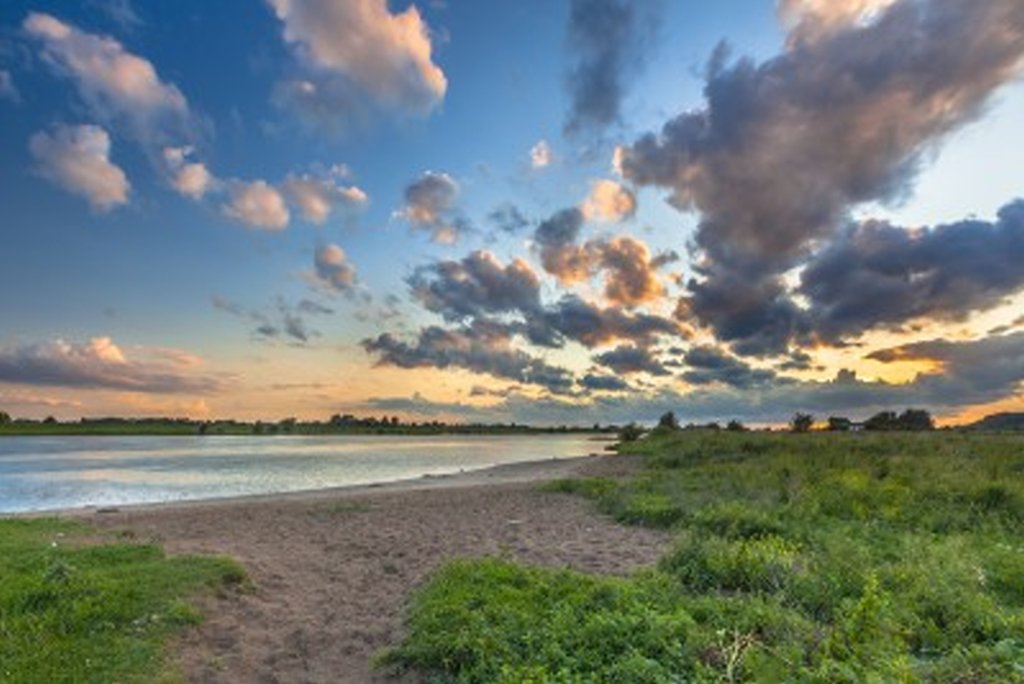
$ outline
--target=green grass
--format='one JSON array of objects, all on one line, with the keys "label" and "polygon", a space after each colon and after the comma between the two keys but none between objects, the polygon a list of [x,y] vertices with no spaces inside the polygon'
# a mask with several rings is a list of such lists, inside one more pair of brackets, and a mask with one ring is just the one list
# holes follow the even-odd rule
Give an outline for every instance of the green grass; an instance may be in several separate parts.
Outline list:
[{"label": "green grass", "polygon": [[567,480],[549,484],[545,489],[586,496],[619,522],[670,529],[677,540],[657,567],[625,579],[596,578],[573,572],[528,568],[493,560],[459,562],[441,571],[416,597],[410,609],[408,639],[384,658],[392,667],[417,669],[439,682],[677,682],[1024,682],[1024,436],[971,434],[736,434],[687,431],[660,435],[621,447],[623,452],[644,455],[644,468],[632,479]]},{"label": "green grass", "polygon": [[201,591],[222,591],[245,583],[244,571],[234,562],[225,558],[189,556],[166,556],[158,546],[147,544],[85,544],[79,540],[91,531],[83,525],[52,519],[0,519],[0,681],[7,683],[70,682],[126,682],[173,678],[164,661],[164,649],[168,636],[202,619],[190,601]]}]

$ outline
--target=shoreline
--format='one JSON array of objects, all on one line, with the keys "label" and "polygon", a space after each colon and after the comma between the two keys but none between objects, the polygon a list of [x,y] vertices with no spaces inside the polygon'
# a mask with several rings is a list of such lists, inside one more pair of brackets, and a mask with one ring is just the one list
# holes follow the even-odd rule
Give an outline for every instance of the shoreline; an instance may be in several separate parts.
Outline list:
[{"label": "shoreline", "polygon": [[81,506],[25,511],[0,512],[0,519],[63,517],[85,518],[95,516],[101,517],[121,513],[214,507],[236,504],[270,504],[278,502],[315,502],[327,499],[358,497],[375,493],[384,494],[444,489],[453,489],[498,484],[535,483],[570,475],[577,469],[572,467],[587,460],[616,455],[609,451],[566,457],[555,457],[501,464],[437,475],[429,474],[394,480],[311,489],[193,499],[117,504],[89,504]]},{"label": "shoreline", "polygon": [[593,502],[577,496],[543,490],[537,484],[562,477],[615,476],[638,466],[632,456],[600,455],[526,461],[438,477],[424,477],[378,485],[344,487],[276,495],[128,506],[108,515],[84,508],[63,513],[95,528],[95,540],[156,542],[169,554],[225,555],[241,563],[252,581],[252,591],[208,597],[198,605],[207,619],[171,645],[172,663],[186,682],[308,681],[362,684],[396,681],[373,667],[374,656],[404,638],[407,600],[441,565],[455,558],[501,557],[530,565],[573,569],[598,575],[623,575],[654,564],[668,550],[672,536],[664,531],[626,527],[597,512]]}]

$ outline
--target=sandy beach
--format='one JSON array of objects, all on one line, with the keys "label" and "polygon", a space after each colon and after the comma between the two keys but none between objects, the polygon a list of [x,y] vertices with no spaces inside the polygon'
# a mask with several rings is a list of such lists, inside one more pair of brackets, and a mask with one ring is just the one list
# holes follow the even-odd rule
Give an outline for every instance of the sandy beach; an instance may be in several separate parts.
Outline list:
[{"label": "sandy beach", "polygon": [[171,553],[213,553],[230,555],[245,564],[255,588],[251,593],[207,599],[203,607],[208,619],[174,646],[174,656],[188,682],[360,682],[389,681],[371,667],[374,654],[401,639],[405,601],[430,573],[447,560],[458,557],[503,556],[530,564],[571,568],[598,574],[623,574],[656,561],[664,553],[669,537],[657,531],[623,527],[597,513],[590,503],[576,496],[539,491],[539,482],[570,476],[613,475],[635,467],[631,459],[617,455],[515,464],[442,477],[428,477],[396,483],[264,497],[129,507],[107,512],[86,509],[64,513],[121,536],[159,542]]}]

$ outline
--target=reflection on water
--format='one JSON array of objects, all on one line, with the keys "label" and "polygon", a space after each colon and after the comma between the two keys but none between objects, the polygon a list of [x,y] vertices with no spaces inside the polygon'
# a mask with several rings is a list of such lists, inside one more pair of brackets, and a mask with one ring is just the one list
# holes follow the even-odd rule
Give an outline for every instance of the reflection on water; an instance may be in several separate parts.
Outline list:
[{"label": "reflection on water", "polygon": [[575,457],[602,450],[605,445],[585,435],[551,436],[450,436],[426,437],[374,436],[178,437],[0,437],[0,513],[88,506],[104,506],[296,491],[381,482],[476,469],[501,464],[549,458]]}]

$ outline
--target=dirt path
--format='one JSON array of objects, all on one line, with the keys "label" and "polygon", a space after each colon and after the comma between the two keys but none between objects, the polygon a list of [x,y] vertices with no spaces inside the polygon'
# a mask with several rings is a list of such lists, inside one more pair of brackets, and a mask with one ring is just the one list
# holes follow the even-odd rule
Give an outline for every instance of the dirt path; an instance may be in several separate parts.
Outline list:
[{"label": "dirt path", "polygon": [[184,638],[178,649],[188,682],[383,682],[370,665],[373,654],[400,639],[404,604],[410,592],[444,561],[455,557],[500,555],[531,564],[573,568],[593,573],[620,574],[652,563],[665,552],[668,536],[654,531],[622,527],[596,513],[589,503],[577,497],[538,491],[537,482],[566,475],[621,471],[629,463],[617,456],[509,466],[447,478],[432,478],[412,483],[273,498],[123,509],[111,514],[87,514],[91,523],[163,543],[169,552],[225,553],[243,562],[257,588],[252,594],[211,600],[205,624]]}]

